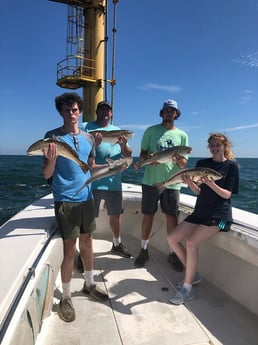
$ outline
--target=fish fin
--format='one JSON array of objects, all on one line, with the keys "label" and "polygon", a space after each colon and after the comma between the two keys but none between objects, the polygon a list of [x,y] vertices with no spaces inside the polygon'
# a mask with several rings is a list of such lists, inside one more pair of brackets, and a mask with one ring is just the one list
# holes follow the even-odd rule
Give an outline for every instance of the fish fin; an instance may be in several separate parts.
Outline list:
[{"label": "fish fin", "polygon": [[134,162],[133,165],[135,169],[135,170],[139,170],[140,168],[140,161],[136,161],[138,162]]},{"label": "fish fin", "polygon": [[106,162],[110,165],[113,165],[111,164],[115,161],[110,158],[106,158]]},{"label": "fish fin", "polygon": [[91,170],[91,167],[86,163],[80,160],[80,166],[83,172],[85,173],[90,170]]},{"label": "fish fin", "polygon": [[90,182],[88,179],[83,185],[74,195],[75,196],[79,194]]}]

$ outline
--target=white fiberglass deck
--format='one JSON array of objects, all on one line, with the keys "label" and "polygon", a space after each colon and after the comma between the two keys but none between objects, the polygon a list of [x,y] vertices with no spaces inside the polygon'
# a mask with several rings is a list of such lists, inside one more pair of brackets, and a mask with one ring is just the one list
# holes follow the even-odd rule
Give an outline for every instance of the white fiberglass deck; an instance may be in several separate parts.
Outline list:
[{"label": "white fiberglass deck", "polygon": [[[159,250],[150,246],[149,250],[151,258],[147,261],[145,268],[136,269],[133,264],[133,260],[123,258],[110,254],[111,243],[110,235],[107,231],[105,236],[96,233],[94,242],[95,262],[95,279],[101,287],[108,291],[110,299],[106,302],[97,302],[81,293],[84,278],[75,270],[74,274],[72,299],[75,307],[77,316],[75,321],[71,323],[65,323],[58,317],[58,305],[61,294],[61,282],[57,283],[55,294],[55,302],[52,313],[44,322],[43,331],[36,345],[80,345],[88,344],[109,345],[150,345],[154,344],[193,345],[217,344],[234,345],[258,345],[257,323],[258,318],[214,286],[204,280],[197,289],[197,298],[185,305],[177,306],[171,305],[167,299],[176,291],[175,283],[183,277],[182,273],[175,272],[167,262],[167,257]],[[134,256],[138,254],[140,240],[124,235],[124,241]]]},{"label": "white fiberglass deck", "polygon": [[[153,235],[150,241],[149,251],[150,257],[144,268],[136,269],[132,259],[126,259],[110,254],[112,243],[106,212],[104,209],[97,221],[97,230],[94,234],[94,257],[95,281],[108,291],[109,300],[102,303],[82,295],[83,277],[75,268],[72,284],[72,298],[76,311],[76,321],[67,324],[59,318],[58,313],[61,294],[61,284],[59,274],[55,285],[54,304],[50,315],[45,318],[36,345],[109,345],[150,345],[154,344],[193,345],[217,344],[234,345],[258,345],[258,326],[257,264],[257,237],[254,226],[253,236],[247,233],[223,234],[217,236],[218,240],[212,242],[200,250],[200,274],[206,277],[197,289],[197,298],[185,305],[175,306],[168,302],[169,297],[176,292],[175,283],[183,278],[183,273],[176,273],[167,261],[167,248],[164,217],[160,212],[156,215],[153,228]],[[55,226],[53,200],[50,195],[37,201],[16,216],[2,228],[1,251],[2,306],[0,315],[7,307],[7,303],[15,292],[24,273],[30,268],[34,258]],[[139,204],[140,196],[136,188],[128,196],[125,190],[126,205],[122,220],[122,240],[135,258],[140,248],[141,214]],[[59,267],[62,257],[62,240],[52,240],[45,264],[51,263],[53,272]],[[19,309],[26,307],[26,298],[37,296],[37,280],[32,276],[23,302]],[[13,324],[25,322],[17,316]],[[247,301],[252,307],[253,313],[246,309]],[[35,344],[33,340],[25,344]],[[19,340],[23,334],[17,334]],[[241,298],[240,304],[236,296]],[[229,296],[235,294],[234,299]],[[210,284],[212,280],[216,285]],[[220,285],[227,294],[221,290]],[[7,340],[4,344],[10,344]],[[31,339],[30,335],[26,338]]]}]

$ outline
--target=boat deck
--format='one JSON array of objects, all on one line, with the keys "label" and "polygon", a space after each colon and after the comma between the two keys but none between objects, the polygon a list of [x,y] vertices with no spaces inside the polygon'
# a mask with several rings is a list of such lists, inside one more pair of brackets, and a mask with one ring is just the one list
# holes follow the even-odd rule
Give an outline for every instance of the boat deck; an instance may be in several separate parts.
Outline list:
[{"label": "boat deck", "polygon": [[[149,248],[150,258],[147,262],[145,268],[135,269],[132,259],[121,258],[110,253],[111,244],[110,240],[111,234],[106,232],[106,238],[101,234],[95,236],[94,243],[95,263],[95,280],[102,288],[108,290],[109,300],[105,302],[97,302],[90,297],[84,296],[81,291],[83,284],[83,276],[75,268],[72,284],[72,298],[76,312],[76,321],[69,323],[63,322],[58,315],[58,305],[61,294],[61,283],[59,279],[56,285],[54,305],[50,316],[45,319],[42,327],[42,331],[37,340],[37,345],[77,345],[81,344],[116,345],[159,344],[188,345],[222,344],[231,345],[258,345],[257,326],[258,317],[251,313],[217,288],[204,280],[197,288],[197,298],[180,306],[174,306],[168,302],[168,298],[176,291],[175,286],[176,282],[183,278],[183,273],[175,272],[167,261],[166,255],[153,247]],[[124,242],[133,255],[137,256],[139,249],[139,240],[129,236],[124,238]]]}]

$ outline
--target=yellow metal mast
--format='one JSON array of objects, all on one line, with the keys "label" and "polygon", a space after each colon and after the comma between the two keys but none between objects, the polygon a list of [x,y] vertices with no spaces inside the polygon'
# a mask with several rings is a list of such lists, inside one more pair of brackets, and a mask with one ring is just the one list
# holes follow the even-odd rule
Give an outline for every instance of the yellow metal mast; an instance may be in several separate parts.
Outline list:
[{"label": "yellow metal mast", "polygon": [[[114,80],[107,80],[107,63],[105,66],[105,55],[107,57],[107,37],[105,34],[105,30],[107,23],[107,0],[49,0],[56,2],[67,4],[67,29],[66,46],[67,44],[66,58],[61,61],[57,64],[57,85],[63,88],[72,89],[83,88],[83,98],[84,102],[83,117],[83,121],[91,121],[95,119],[95,111],[98,102],[104,100],[107,96],[104,97],[104,90],[109,82],[112,87],[116,84]],[[118,0],[112,0],[115,6]],[[112,90],[112,98],[113,96],[113,89]]]}]

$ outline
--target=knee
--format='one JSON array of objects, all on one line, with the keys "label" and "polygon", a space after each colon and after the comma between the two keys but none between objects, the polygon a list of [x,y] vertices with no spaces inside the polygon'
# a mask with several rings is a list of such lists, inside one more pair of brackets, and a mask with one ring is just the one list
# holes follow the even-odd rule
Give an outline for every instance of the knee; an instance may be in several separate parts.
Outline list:
[{"label": "knee", "polygon": [[177,244],[178,242],[176,239],[174,234],[173,231],[171,232],[167,235],[167,242],[172,246],[173,244]]},{"label": "knee", "polygon": [[198,245],[190,238],[186,240],[186,249],[189,250],[197,249],[198,247]]},{"label": "knee", "polygon": [[92,247],[92,235],[90,234],[84,234],[80,237],[79,244],[80,251],[87,250]]},{"label": "knee", "polygon": [[65,250],[64,253],[64,259],[69,260],[69,261],[73,260],[76,252],[76,246],[72,247],[71,247]]}]

